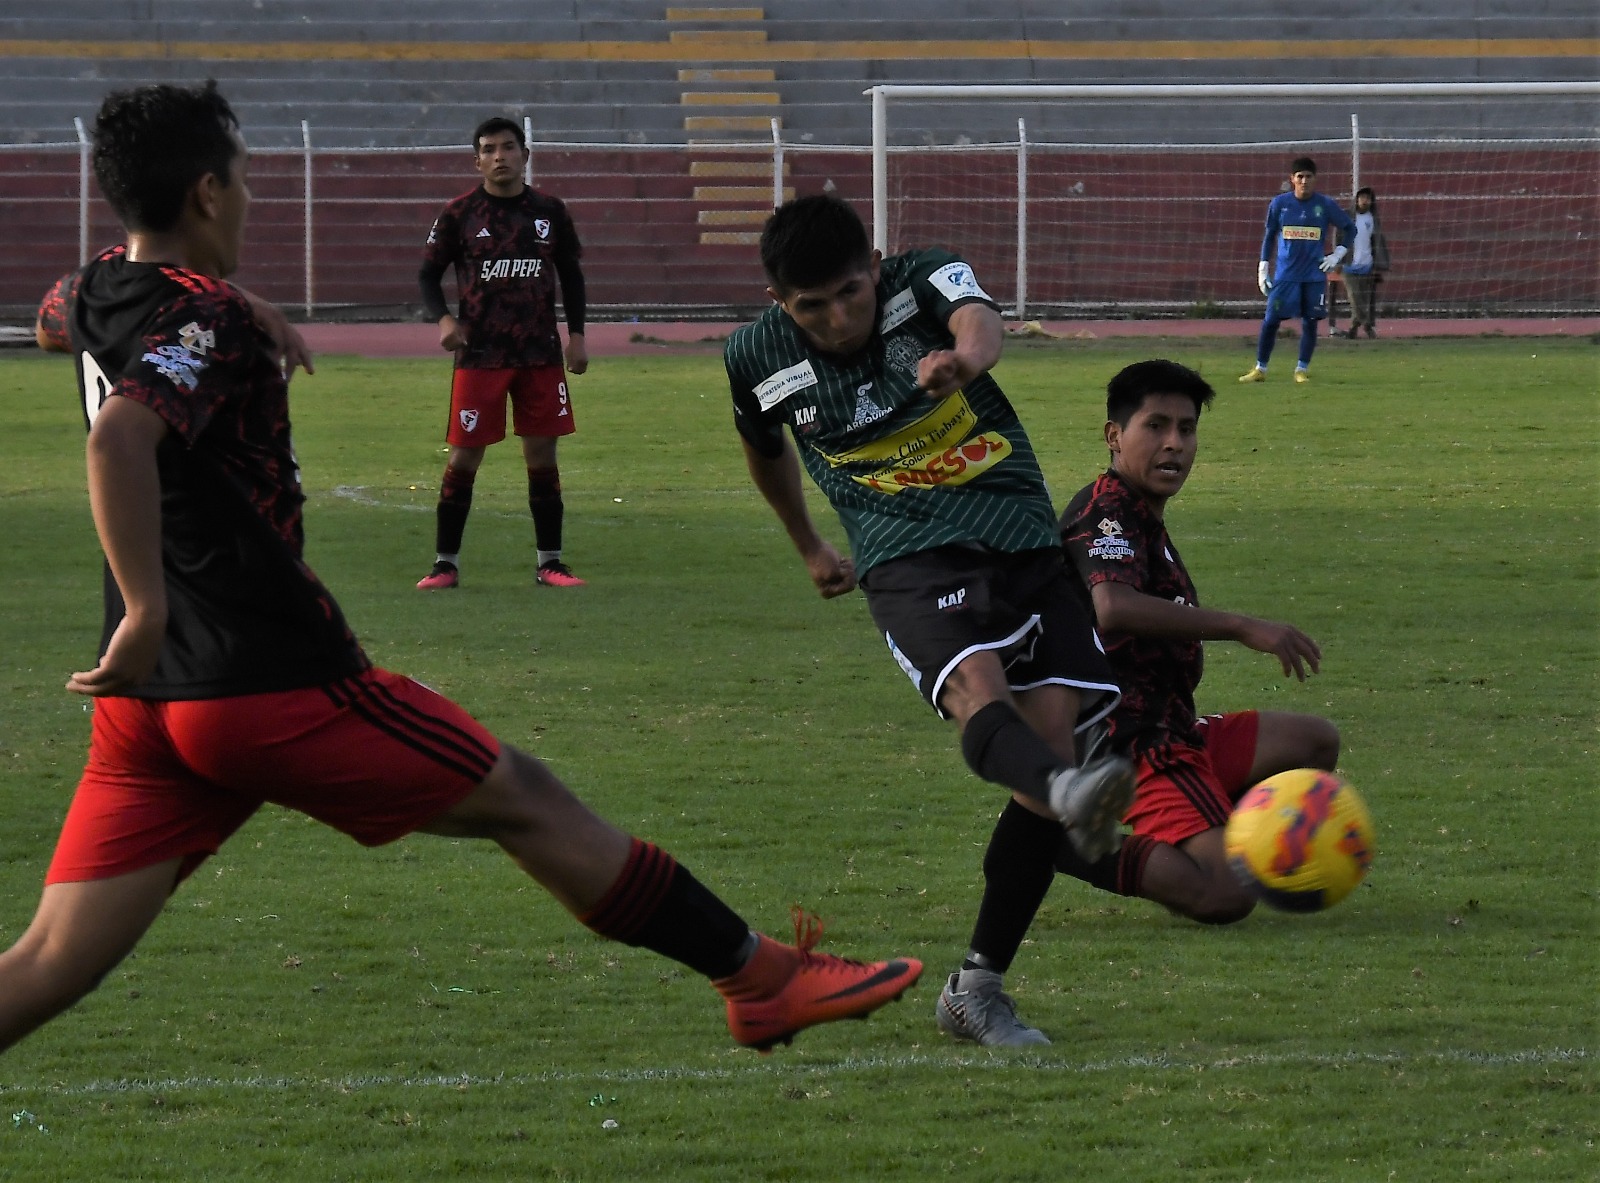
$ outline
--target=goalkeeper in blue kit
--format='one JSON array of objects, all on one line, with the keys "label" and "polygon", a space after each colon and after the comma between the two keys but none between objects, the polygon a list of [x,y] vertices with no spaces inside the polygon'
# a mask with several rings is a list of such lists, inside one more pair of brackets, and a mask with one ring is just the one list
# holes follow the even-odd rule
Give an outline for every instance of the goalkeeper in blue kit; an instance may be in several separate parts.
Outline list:
[{"label": "goalkeeper in blue kit", "polygon": [[[1258,267],[1258,286],[1267,299],[1255,366],[1239,379],[1245,383],[1265,381],[1280,322],[1297,317],[1303,321],[1298,360],[1294,375],[1295,382],[1309,382],[1309,367],[1316,343],[1318,322],[1327,316],[1327,274],[1337,268],[1348,253],[1356,229],[1353,220],[1334,200],[1315,191],[1316,165],[1310,157],[1300,157],[1291,162],[1291,191],[1279,194],[1269,205]],[[1324,256],[1324,243],[1330,227],[1340,230],[1339,244]]]}]

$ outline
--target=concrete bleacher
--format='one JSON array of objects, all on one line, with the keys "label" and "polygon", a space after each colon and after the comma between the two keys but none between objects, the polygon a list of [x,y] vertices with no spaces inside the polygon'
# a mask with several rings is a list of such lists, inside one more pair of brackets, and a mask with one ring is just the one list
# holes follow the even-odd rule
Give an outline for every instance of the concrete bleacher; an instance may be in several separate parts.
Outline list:
[{"label": "concrete bleacher", "polygon": [[[0,11],[0,146],[75,143],[74,117],[89,121],[106,91],[151,81],[195,82],[215,76],[238,111],[254,149],[298,148],[304,120],[317,150],[446,146],[460,152],[416,164],[418,190],[361,155],[318,164],[318,199],[347,195],[318,217],[318,303],[399,305],[412,299],[415,239],[436,205],[473,182],[465,137],[489,113],[531,119],[539,176],[572,203],[591,255],[590,292],[598,305],[621,309],[653,292],[655,302],[697,307],[759,306],[752,241],[772,202],[771,166],[757,154],[729,154],[728,143],[769,144],[772,118],[791,146],[785,191],[834,187],[860,201],[866,164],[860,156],[808,156],[797,148],[870,142],[869,86],[882,83],[1107,83],[1565,80],[1594,78],[1600,16],[1587,0],[1349,0],[1334,10],[1286,14],[1278,0],[1238,0],[1206,7],[1187,0],[1074,0],[1067,19],[1058,0],[881,0],[865,12],[858,0],[774,0],[744,7],[674,7],[662,0],[461,0],[260,0],[252,5],[199,0],[54,0],[26,16]],[[891,136],[898,145],[1012,139],[1024,114],[1031,139],[1097,143],[1218,134],[1215,112],[1145,105],[980,105],[949,102],[895,108]],[[0,151],[0,306],[22,307],[76,255],[76,158]],[[259,156],[252,232],[286,260],[297,252],[296,161]],[[1593,103],[1554,99],[1485,129],[1513,136],[1542,126],[1593,128]],[[1240,128],[1264,140],[1313,135],[1292,103],[1244,111]],[[1460,105],[1434,101],[1408,108],[1409,130],[1464,129]],[[605,144],[670,147],[650,165],[597,150]],[[276,298],[301,289],[287,262],[262,277]],[[584,165],[563,163],[557,145],[594,145]],[[100,208],[93,245],[116,233]]]},{"label": "concrete bleacher", "polygon": [[[751,8],[673,8],[657,0],[586,0],[530,5],[524,0],[474,0],[446,8],[429,0],[274,0],[251,7],[200,0],[55,0],[30,16],[0,16],[0,143],[70,140],[73,116],[88,117],[106,90],[139,81],[218,78],[237,102],[255,143],[296,144],[305,119],[325,145],[453,143],[488,108],[533,116],[540,139],[681,143],[695,134],[686,124],[684,93],[700,93],[694,116],[747,122],[737,130],[754,131],[776,93],[786,131],[815,142],[865,143],[869,132],[863,88],[876,83],[957,82],[991,83],[1552,80],[1594,77],[1600,15],[1588,0],[1552,0],[1535,7],[1516,0],[1350,0],[1335,10],[1285,14],[1280,4],[1249,0],[1204,7],[1185,0],[1078,0],[1066,20],[1059,0],[882,0],[864,17],[856,0],[779,0]],[[921,125],[900,129],[909,142],[984,134],[998,124],[993,112],[928,110]],[[684,83],[683,70],[764,67],[773,78],[752,85]],[[1501,54],[1493,46],[1512,38],[1527,47],[1522,54]],[[1064,42],[1088,49],[1084,56],[1051,56]],[[1273,56],[1273,43],[1296,43],[1292,56]],[[1140,45],[1164,45],[1159,56],[1140,57]],[[1330,46],[1325,56],[1306,56],[1318,42]],[[1245,42],[1268,47],[1239,57]],[[1192,50],[1174,57],[1170,46],[1182,42]],[[184,46],[215,46],[215,57]]]}]

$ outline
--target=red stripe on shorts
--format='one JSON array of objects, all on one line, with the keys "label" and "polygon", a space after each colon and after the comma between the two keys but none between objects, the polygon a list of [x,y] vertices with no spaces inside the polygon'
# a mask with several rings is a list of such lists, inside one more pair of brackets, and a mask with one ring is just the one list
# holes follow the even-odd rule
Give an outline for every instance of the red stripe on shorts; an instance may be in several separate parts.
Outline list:
[{"label": "red stripe on shorts", "polygon": [[347,708],[384,733],[464,777],[481,782],[493,767],[499,755],[495,750],[482,744],[474,735],[443,720],[425,715],[396,697],[382,684],[358,679],[347,679],[324,688],[335,705]]}]

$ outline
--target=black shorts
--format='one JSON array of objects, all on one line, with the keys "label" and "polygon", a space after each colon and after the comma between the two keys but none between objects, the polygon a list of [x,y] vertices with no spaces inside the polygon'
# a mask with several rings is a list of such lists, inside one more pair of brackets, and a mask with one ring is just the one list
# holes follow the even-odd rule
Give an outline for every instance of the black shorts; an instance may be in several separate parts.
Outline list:
[{"label": "black shorts", "polygon": [[941,717],[949,717],[938,703],[946,679],[961,661],[979,649],[998,652],[1013,693],[1055,683],[1084,691],[1077,729],[1081,731],[1109,714],[1121,696],[1119,688],[1059,547],[1009,553],[978,546],[944,546],[891,560],[872,567],[860,581],[870,612],[897,663]]}]

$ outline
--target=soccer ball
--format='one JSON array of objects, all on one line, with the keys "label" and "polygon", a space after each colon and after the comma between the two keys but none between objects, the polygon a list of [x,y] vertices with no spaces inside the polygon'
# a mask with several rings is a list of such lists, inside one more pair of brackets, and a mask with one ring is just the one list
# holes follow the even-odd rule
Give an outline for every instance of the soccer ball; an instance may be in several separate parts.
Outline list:
[{"label": "soccer ball", "polygon": [[1265,903],[1284,911],[1309,912],[1327,909],[1346,897],[1365,877],[1375,854],[1374,829],[1369,813],[1353,787],[1334,774],[1315,769],[1298,769],[1280,773],[1257,784],[1239,800],[1224,829],[1227,859],[1243,885]]}]

